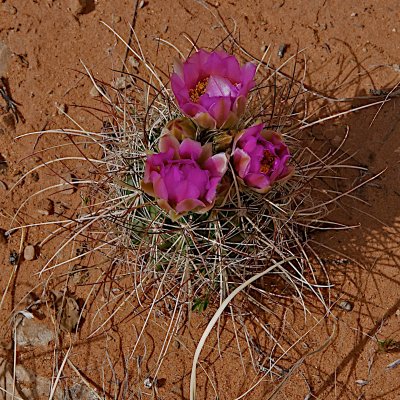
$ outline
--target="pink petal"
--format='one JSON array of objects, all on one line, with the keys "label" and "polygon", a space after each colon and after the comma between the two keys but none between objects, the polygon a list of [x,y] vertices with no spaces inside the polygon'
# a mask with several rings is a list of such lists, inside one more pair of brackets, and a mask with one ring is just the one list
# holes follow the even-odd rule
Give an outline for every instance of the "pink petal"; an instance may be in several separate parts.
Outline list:
[{"label": "pink petal", "polygon": [[234,152],[233,155],[233,161],[234,167],[239,176],[239,177],[244,178],[247,174],[249,170],[250,164],[250,156],[245,152],[241,149],[237,148]]},{"label": "pink petal", "polygon": [[208,159],[212,157],[212,144],[210,143],[206,143],[206,144],[202,146],[202,152],[198,160],[199,165],[203,165]]},{"label": "pink petal", "polygon": [[164,164],[164,162],[172,159],[174,155],[174,149],[170,149],[166,152],[164,152],[148,155],[145,165],[144,181],[149,182],[154,171],[156,169]]},{"label": "pink petal", "polygon": [[231,105],[231,101],[230,98],[222,97],[214,103],[214,105],[210,107],[209,112],[211,116],[215,119],[217,126],[217,127],[221,127],[225,122],[227,119],[229,115]]},{"label": "pink petal", "polygon": [[233,127],[238,121],[238,115],[235,113],[230,111],[227,118],[221,127],[223,129],[228,129]]},{"label": "pink petal", "polygon": [[176,212],[180,214],[195,210],[197,208],[201,208],[206,206],[203,202],[197,199],[185,199],[177,204],[175,208]]},{"label": "pink petal", "polygon": [[208,74],[210,76],[214,75],[219,76],[225,76],[226,72],[226,67],[225,60],[224,60],[227,54],[223,52],[220,52],[214,51],[210,53],[209,53],[208,57],[205,63],[204,64],[203,68]]},{"label": "pink petal", "polygon": [[166,187],[164,181],[160,175],[158,178],[153,181],[153,186],[154,192],[157,197],[161,199],[167,200],[168,198],[168,192]]},{"label": "pink petal", "polygon": [[240,116],[244,113],[246,105],[247,100],[245,96],[241,95],[237,97],[234,103],[232,110],[239,116]]},{"label": "pink petal", "polygon": [[183,78],[183,64],[181,60],[177,58],[175,58],[173,64],[173,69],[175,74],[178,75],[182,80]]},{"label": "pink petal", "polygon": [[260,135],[264,127],[264,123],[259,123],[261,124],[254,125],[246,129],[244,134],[242,138],[244,139],[247,136],[255,136]]},{"label": "pink petal", "polygon": [[210,178],[209,187],[205,197],[208,203],[211,203],[215,201],[216,195],[216,190],[221,180],[221,178],[220,177],[216,177],[211,179]]},{"label": "pink petal", "polygon": [[200,65],[196,63],[190,63],[186,62],[183,66],[184,81],[187,88],[190,89],[194,88],[199,81],[205,77],[203,75],[202,77],[201,69]]},{"label": "pink petal", "polygon": [[174,153],[175,157],[177,157],[179,153],[179,141],[173,136],[169,134],[162,135],[159,141],[159,148],[160,152],[167,152],[172,149]]},{"label": "pink petal", "polygon": [[216,176],[222,177],[226,172],[228,167],[228,161],[227,157],[225,153],[218,153],[205,162],[205,168],[209,170],[211,172],[211,176],[215,177]]},{"label": "pink petal", "polygon": [[255,85],[254,77],[255,75],[256,69],[256,65],[250,62],[244,65],[241,70],[241,79],[243,93],[246,97],[248,93]]},{"label": "pink petal", "polygon": [[268,177],[264,174],[260,173],[254,173],[252,174],[248,174],[244,179],[245,182],[248,186],[253,187],[260,189],[263,189],[270,186],[270,181]]},{"label": "pink petal", "polygon": [[179,150],[179,154],[181,158],[191,159],[197,161],[200,156],[202,152],[202,147],[200,143],[194,140],[187,138],[188,139],[184,139],[180,145]]},{"label": "pink petal", "polygon": [[189,103],[184,104],[181,108],[184,113],[190,117],[195,117],[197,114],[202,113],[207,113],[207,109],[202,106],[202,105],[191,102],[187,102]]},{"label": "pink petal", "polygon": [[175,214],[174,210],[172,208],[169,204],[167,200],[161,199],[157,199],[157,203],[159,206],[159,207],[173,215]]},{"label": "pink petal", "polygon": [[238,61],[235,56],[230,56],[225,59],[226,65],[226,73],[231,82],[240,83],[242,79],[241,74],[241,69]]},{"label": "pink petal", "polygon": [[190,100],[189,96],[189,92],[184,82],[177,74],[173,73],[171,77],[171,87],[174,94],[177,100],[179,107],[181,107],[187,102]]},{"label": "pink petal", "polygon": [[210,76],[207,87],[206,92],[210,97],[220,97],[225,96],[227,97],[232,96],[236,96],[238,90],[227,78],[218,76]]}]

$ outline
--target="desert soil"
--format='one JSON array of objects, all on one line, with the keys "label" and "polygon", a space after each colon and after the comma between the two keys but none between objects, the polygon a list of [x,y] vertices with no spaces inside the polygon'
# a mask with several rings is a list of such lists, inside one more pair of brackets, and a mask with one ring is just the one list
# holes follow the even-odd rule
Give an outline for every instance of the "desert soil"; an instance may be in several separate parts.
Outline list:
[{"label": "desert soil", "polygon": [[[17,123],[4,111],[0,117],[0,152],[3,159],[0,174],[0,228],[7,230],[14,226],[46,221],[49,193],[41,190],[61,180],[57,175],[67,172],[67,162],[56,171],[51,167],[40,169],[12,187],[25,173],[47,158],[39,149],[60,145],[57,135],[18,137],[29,132],[80,126],[89,131],[98,132],[103,124],[98,110],[104,108],[98,98],[91,96],[92,83],[85,73],[85,65],[97,79],[109,84],[118,77],[125,58],[125,47],[111,29],[128,41],[132,23],[146,57],[168,72],[176,52],[155,38],[163,38],[187,53],[191,46],[185,35],[198,40],[199,47],[216,47],[226,34],[218,23],[219,15],[236,32],[242,46],[256,57],[261,57],[265,46],[269,46],[272,65],[279,65],[297,52],[307,66],[305,83],[315,91],[336,98],[370,95],[371,90],[392,90],[400,81],[400,5],[398,0],[370,1],[310,0],[223,0],[205,3],[188,0],[167,1],[155,0],[142,1],[126,0],[90,0],[82,14],[76,14],[77,0],[1,0],[0,6],[0,67],[6,86],[19,111]],[[312,129],[314,140],[322,146],[349,131],[346,150],[354,162],[369,169],[357,178],[360,182],[385,169],[384,174],[355,193],[364,202],[348,201],[333,214],[332,219],[356,227],[348,231],[329,231],[313,238],[326,264],[332,285],[332,302],[348,301],[351,311],[334,306],[336,323],[318,322],[321,315],[304,317],[301,307],[294,305],[288,308],[284,323],[294,326],[290,333],[301,341],[296,359],[308,354],[303,364],[288,377],[275,399],[400,399],[400,367],[386,368],[400,356],[400,299],[399,294],[400,214],[400,124],[399,101],[395,97],[380,109],[376,106],[341,117]],[[158,389],[148,389],[142,384],[154,367],[165,321],[155,318],[146,334],[146,346],[141,345],[129,361],[126,351],[134,341],[143,322],[141,315],[131,319],[129,308],[116,329],[87,341],[90,328],[83,327],[77,334],[67,334],[55,353],[53,331],[41,333],[51,341],[43,346],[21,344],[14,353],[12,342],[12,311],[23,308],[25,293],[40,287],[39,271],[59,244],[55,239],[46,244],[39,255],[26,254],[15,266],[10,263],[10,254],[39,243],[49,234],[50,228],[44,225],[39,228],[25,229],[0,242],[1,276],[2,363],[12,366],[14,359],[42,380],[55,377],[67,351],[69,360],[61,375],[61,385],[80,384],[94,388],[108,398],[141,398],[186,399],[194,346],[211,315],[210,310],[193,319],[181,342],[174,342],[158,375],[160,382]],[[199,399],[216,399],[213,384],[220,399],[235,399],[262,376],[253,371],[245,351],[243,368],[229,320],[220,336],[221,354],[209,344],[209,351],[202,355],[210,379],[199,373]],[[79,193],[56,193],[50,198],[58,206],[71,214],[80,201]],[[267,399],[273,387],[267,379],[244,399]],[[326,114],[368,103],[354,102],[329,103]],[[53,157],[69,157],[72,151],[70,143],[49,151]],[[126,376],[119,362],[125,356],[127,363],[136,360],[131,375]],[[27,398],[48,398],[31,387]],[[288,49],[281,60],[277,54],[280,44],[286,44]],[[82,299],[92,288],[83,284],[78,290]],[[333,335],[328,345],[315,355],[311,353]],[[74,164],[77,175],[85,176],[86,171]],[[5,47],[9,49],[9,65],[1,64],[7,56]],[[42,322],[51,328],[48,314]],[[74,398],[90,398],[86,392]],[[132,391],[124,391],[124,384]]]}]

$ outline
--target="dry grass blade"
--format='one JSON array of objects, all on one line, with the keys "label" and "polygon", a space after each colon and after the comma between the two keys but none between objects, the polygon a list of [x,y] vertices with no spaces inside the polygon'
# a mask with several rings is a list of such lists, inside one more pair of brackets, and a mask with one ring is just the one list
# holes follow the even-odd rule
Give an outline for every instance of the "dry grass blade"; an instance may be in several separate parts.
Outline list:
[{"label": "dry grass blade", "polygon": [[72,348],[71,346],[66,353],[62,362],[60,366],[59,370],[55,379],[52,383],[51,391],[48,400],[53,400],[53,398],[56,392],[57,386],[59,382],[60,378],[66,363],[68,360],[69,355]]},{"label": "dry grass blade", "polygon": [[291,257],[274,263],[272,266],[267,268],[266,270],[255,275],[244,282],[233,291],[222,303],[218,309],[217,309],[202,335],[196,348],[193,360],[190,383],[190,400],[196,400],[196,381],[197,365],[199,360],[200,354],[209,335],[217,322],[221,316],[225,309],[234,298],[242,291],[248,286],[265,275],[273,271],[277,267],[293,260],[297,257]]}]

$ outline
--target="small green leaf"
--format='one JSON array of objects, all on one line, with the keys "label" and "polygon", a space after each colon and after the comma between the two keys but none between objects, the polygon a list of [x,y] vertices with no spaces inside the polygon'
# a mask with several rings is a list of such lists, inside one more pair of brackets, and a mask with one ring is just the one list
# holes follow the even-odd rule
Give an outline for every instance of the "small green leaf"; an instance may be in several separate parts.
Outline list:
[{"label": "small green leaf", "polygon": [[384,352],[396,352],[400,351],[400,342],[394,340],[394,339],[388,338],[390,339],[381,340],[377,340],[379,351]]},{"label": "small green leaf", "polygon": [[195,298],[193,302],[192,309],[192,311],[195,311],[199,313],[203,312],[208,306],[209,302],[208,296],[204,298]]}]

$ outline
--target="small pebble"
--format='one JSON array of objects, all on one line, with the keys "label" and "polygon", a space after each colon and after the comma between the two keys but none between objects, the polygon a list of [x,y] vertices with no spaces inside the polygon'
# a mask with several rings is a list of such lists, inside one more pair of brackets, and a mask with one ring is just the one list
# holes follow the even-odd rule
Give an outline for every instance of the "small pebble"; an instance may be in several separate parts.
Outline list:
[{"label": "small pebble", "polygon": [[343,139],[341,136],[337,135],[335,135],[335,136],[332,140],[332,144],[336,146],[338,146],[342,143]]},{"label": "small pebble", "polygon": [[54,203],[54,213],[58,215],[63,215],[69,208],[66,204],[60,201],[58,201]]},{"label": "small pebble", "polygon": [[152,388],[152,387],[154,383],[154,379],[151,377],[147,377],[144,381],[144,386],[149,389]]},{"label": "small pebble", "polygon": [[15,15],[17,13],[17,9],[13,6],[7,3],[3,4],[2,5],[2,11],[3,11],[11,15]]},{"label": "small pebble", "polygon": [[267,51],[268,47],[268,45],[262,44],[262,46],[260,48],[261,52],[264,53]]},{"label": "small pebble", "polygon": [[88,0],[70,0],[70,7],[69,7],[73,15],[77,16],[78,15],[83,14],[85,10],[88,5]]},{"label": "small pebble", "polygon": [[400,72],[400,64],[392,64],[392,67],[395,72]]},{"label": "small pebble", "polygon": [[53,201],[49,199],[46,199],[41,202],[41,203],[38,210],[38,213],[46,216],[53,215],[55,210],[54,202]]},{"label": "small pebble", "polygon": [[284,55],[286,51],[287,47],[287,45],[286,44],[282,44],[279,46],[278,53],[278,57],[283,58]]},{"label": "small pebble", "polygon": [[0,127],[5,128],[3,129],[7,132],[9,130],[14,130],[15,128],[15,120],[14,115],[10,112],[7,113],[0,116]]},{"label": "small pebble", "polygon": [[272,6],[273,9],[277,9],[283,7],[285,3],[285,0],[278,0],[274,2]]},{"label": "small pebble", "polygon": [[356,17],[358,14],[354,12],[351,14],[351,17]]},{"label": "small pebble", "polygon": [[93,85],[92,88],[91,88],[89,93],[91,97],[96,97],[100,96],[100,94],[97,88],[95,88],[97,87]]},{"label": "small pebble", "polygon": [[29,245],[24,248],[24,259],[28,261],[31,261],[35,259],[36,255],[35,247],[33,245]]},{"label": "small pebble", "polygon": [[122,18],[119,16],[117,16],[113,15],[112,17],[112,21],[113,23],[117,23],[121,22]]},{"label": "small pebble", "polygon": [[67,105],[63,103],[62,104],[58,104],[56,101],[55,106],[57,110],[57,114],[62,116],[66,114],[68,110],[68,109]]},{"label": "small pebble", "polygon": [[94,84],[90,90],[89,95],[93,98],[101,96],[103,94],[99,91],[103,91],[101,92],[105,93],[105,89],[99,84],[97,84],[98,88],[97,88]]},{"label": "small pebble", "polygon": [[180,342],[178,340],[174,340],[173,344],[176,349],[179,349],[181,346]]},{"label": "small pebble", "polygon": [[351,302],[347,301],[340,301],[338,304],[339,307],[344,310],[349,312],[353,310],[353,304]]},{"label": "small pebble", "polygon": [[0,244],[7,244],[7,241],[6,230],[5,230],[1,228],[0,229]]},{"label": "small pebble", "polygon": [[126,89],[126,88],[130,87],[132,83],[132,79],[128,76],[124,75],[124,76],[119,77],[114,80],[113,87],[118,90]]},{"label": "small pebble", "polygon": [[138,6],[139,9],[144,8],[148,3],[149,2],[145,0],[141,0]]},{"label": "small pebble", "polygon": [[3,191],[7,191],[8,189],[7,184],[5,182],[1,181],[0,182],[0,190]]},{"label": "small pebble", "polygon": [[12,54],[10,50],[5,43],[4,43],[0,41],[0,77],[5,76],[7,73],[10,59]]},{"label": "small pebble", "polygon": [[140,64],[138,60],[133,56],[129,56],[128,58],[128,62],[133,68],[138,69],[138,68]]},{"label": "small pebble", "polygon": [[62,194],[69,195],[73,194],[76,190],[77,188],[77,180],[76,176],[70,173],[66,173],[61,177],[60,182],[63,186],[60,186],[62,193]]},{"label": "small pebble", "polygon": [[6,160],[0,153],[0,173],[4,173],[8,169],[8,165]]},{"label": "small pebble", "polygon": [[40,178],[39,174],[35,171],[33,173],[32,171],[31,178],[33,182],[38,182]]},{"label": "small pebble", "polygon": [[10,252],[9,260],[10,264],[14,266],[18,264],[19,259],[19,255],[15,250]]}]

